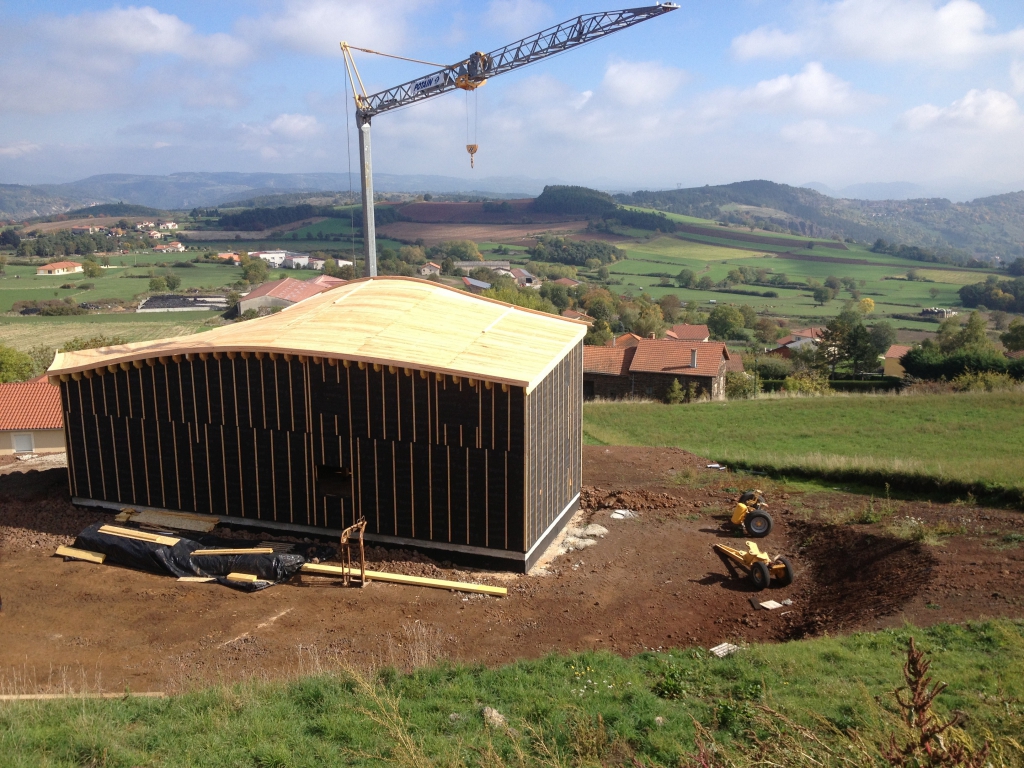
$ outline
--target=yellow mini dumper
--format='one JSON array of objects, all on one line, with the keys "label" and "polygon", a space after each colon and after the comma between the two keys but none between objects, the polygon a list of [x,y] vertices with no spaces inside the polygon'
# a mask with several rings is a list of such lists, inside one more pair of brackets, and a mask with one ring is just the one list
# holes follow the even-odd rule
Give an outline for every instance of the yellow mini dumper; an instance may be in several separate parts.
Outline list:
[{"label": "yellow mini dumper", "polygon": [[772,519],[766,510],[767,504],[760,490],[750,490],[741,495],[735,507],[730,521],[733,526],[740,528],[749,536],[755,538],[762,538],[768,536],[773,527]]},{"label": "yellow mini dumper", "polygon": [[794,576],[793,568],[789,560],[784,556],[779,556],[773,559],[767,553],[760,551],[755,542],[747,541],[747,551],[739,550],[717,543],[712,546],[718,554],[729,563],[735,563],[747,572],[756,589],[760,591],[768,587],[773,580],[781,586],[787,586],[792,583]]}]

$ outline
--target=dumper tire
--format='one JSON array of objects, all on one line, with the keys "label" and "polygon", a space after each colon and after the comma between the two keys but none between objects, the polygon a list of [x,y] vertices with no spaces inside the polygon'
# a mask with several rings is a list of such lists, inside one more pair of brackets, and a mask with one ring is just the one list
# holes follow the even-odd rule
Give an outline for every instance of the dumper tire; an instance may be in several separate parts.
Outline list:
[{"label": "dumper tire", "polygon": [[775,579],[780,586],[789,586],[794,581],[794,569],[789,559],[784,556],[779,556],[776,560],[776,562],[784,566],[784,573],[782,577]]},{"label": "dumper tire", "polygon": [[751,538],[763,538],[769,535],[773,528],[773,522],[771,517],[766,513],[762,511],[757,511],[749,513],[744,520],[743,525],[746,532]]},{"label": "dumper tire", "polygon": [[750,571],[750,578],[754,585],[757,591],[765,590],[769,585],[771,581],[771,576],[769,568],[765,563],[759,561],[752,564]]}]

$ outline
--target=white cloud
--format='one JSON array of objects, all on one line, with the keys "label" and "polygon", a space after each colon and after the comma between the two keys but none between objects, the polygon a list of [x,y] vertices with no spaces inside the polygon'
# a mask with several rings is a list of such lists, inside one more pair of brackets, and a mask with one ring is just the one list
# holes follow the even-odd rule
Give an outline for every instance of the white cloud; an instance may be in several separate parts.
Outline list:
[{"label": "white cloud", "polygon": [[0,157],[11,158],[18,158],[38,151],[42,148],[40,145],[26,141],[20,141],[4,146],[0,146]]},{"label": "white cloud", "polygon": [[339,42],[344,41],[363,47],[379,49],[389,53],[401,50],[407,36],[406,15],[420,5],[420,0],[389,0],[383,3],[372,0],[288,0],[281,11],[256,18],[246,18],[239,21],[237,28],[239,34],[257,44],[276,43],[300,52],[325,56],[340,55]]},{"label": "white cloud", "polygon": [[733,54],[738,59],[745,60],[756,58],[786,58],[799,54],[804,47],[802,37],[798,34],[786,33],[772,27],[762,27],[737,37],[733,40],[731,46]]},{"label": "white cloud", "polygon": [[873,140],[874,136],[870,131],[844,126],[834,126],[821,119],[812,119],[783,126],[780,132],[780,136],[787,141],[797,144],[829,145],[846,144],[865,144]]},{"label": "white cloud", "polygon": [[703,113],[706,119],[728,119],[748,111],[824,115],[844,114],[862,109],[878,101],[875,97],[855,91],[849,83],[826,71],[820,63],[811,62],[800,72],[794,75],[785,75],[762,81],[745,90],[724,89],[708,97]]},{"label": "white cloud", "polygon": [[1024,94],[1024,61],[1017,61],[1011,63],[1010,73],[1013,91],[1016,94]]},{"label": "white cloud", "polygon": [[315,116],[300,114],[281,114],[270,123],[268,127],[270,133],[289,139],[298,140],[310,138],[323,133],[323,127]]},{"label": "white cloud", "polygon": [[932,0],[840,0],[830,3],[815,0],[801,7],[802,24],[793,32],[781,31],[773,27],[762,27],[734,38],[732,45],[733,54],[740,59],[831,53],[886,62],[910,60],[946,67],[962,67],[978,56],[1007,51],[1024,51],[1024,27],[1003,33],[992,32],[994,21],[976,0],[949,0],[943,4]]},{"label": "white cloud", "polygon": [[681,70],[655,62],[636,62],[616,61],[608,65],[602,83],[602,89],[617,102],[633,107],[666,101],[686,79],[686,73]]},{"label": "white cloud", "polygon": [[224,82],[231,68],[246,62],[250,48],[243,42],[226,34],[202,35],[178,17],[149,7],[129,7],[62,16],[49,15],[6,25],[0,32],[0,45],[4,50],[4,65],[0,69],[0,111],[42,114],[115,108],[133,102],[133,93],[159,93],[161,100],[179,98],[194,106],[216,92],[219,105],[236,103],[240,100]]},{"label": "white cloud", "polygon": [[163,13],[151,7],[128,7],[61,17],[44,17],[38,23],[38,29],[56,43],[79,52],[87,52],[90,56],[119,53],[134,56],[169,54],[188,59],[197,59],[221,66],[238,64],[248,56],[248,48],[242,41],[225,34],[200,35],[191,26],[174,15]]},{"label": "white cloud", "polygon": [[489,27],[508,33],[510,36],[521,37],[540,31],[552,17],[551,9],[544,3],[537,0],[491,0],[483,17]]},{"label": "white cloud", "polygon": [[927,104],[910,109],[899,118],[898,125],[912,131],[918,131],[936,128],[950,128],[989,132],[998,132],[1021,127],[1022,115],[1019,105],[1013,97],[1001,91],[972,89],[964,97],[943,108]]}]

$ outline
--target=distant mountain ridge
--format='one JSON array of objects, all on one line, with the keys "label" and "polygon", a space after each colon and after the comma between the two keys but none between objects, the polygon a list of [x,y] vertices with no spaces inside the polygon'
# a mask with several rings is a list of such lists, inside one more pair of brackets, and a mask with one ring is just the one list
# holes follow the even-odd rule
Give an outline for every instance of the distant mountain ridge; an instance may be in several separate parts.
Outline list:
[{"label": "distant mountain ridge", "polygon": [[[752,180],[723,185],[658,191],[641,191],[613,196],[620,203],[755,226],[806,236],[872,242],[879,238],[892,242],[1004,261],[1024,255],[1024,192],[1013,192],[955,204],[944,198],[889,199],[858,199],[830,196],[806,186],[796,187],[764,180]],[[186,172],[162,176],[106,174],[64,184],[35,185],[0,185],[0,219],[19,220],[62,213],[99,204],[125,203],[163,210],[176,210],[216,206],[245,201],[259,205],[282,205],[292,194],[323,192],[327,195],[359,191],[359,180],[346,174],[322,173],[303,174]],[[484,177],[473,179],[427,175],[374,174],[376,191],[530,197],[559,181],[514,177]],[[893,185],[856,185],[842,191],[911,193],[913,185],[900,182]]]},{"label": "distant mountain ridge", "polygon": [[967,203],[954,203],[942,198],[902,200],[873,200],[834,198],[812,189],[759,180],[724,185],[659,191],[644,191],[615,196],[619,203],[653,208],[681,214],[756,226],[808,236],[838,238],[870,243],[880,238],[892,242],[972,255],[984,259],[1012,260],[1024,255],[1024,191],[980,198]]},{"label": "distant mountain ridge", "polygon": [[[183,172],[164,176],[121,174],[103,174],[64,184],[24,185],[0,185],[0,219],[20,220],[59,213],[93,204],[123,202],[164,210],[176,210],[217,206],[225,203],[282,193],[313,192],[339,192],[360,189],[359,179],[355,174],[319,173],[300,174]],[[374,174],[375,190],[381,192],[407,192],[460,193],[533,196],[554,180],[540,180],[523,177],[482,177],[478,179],[464,179],[447,176]]]}]

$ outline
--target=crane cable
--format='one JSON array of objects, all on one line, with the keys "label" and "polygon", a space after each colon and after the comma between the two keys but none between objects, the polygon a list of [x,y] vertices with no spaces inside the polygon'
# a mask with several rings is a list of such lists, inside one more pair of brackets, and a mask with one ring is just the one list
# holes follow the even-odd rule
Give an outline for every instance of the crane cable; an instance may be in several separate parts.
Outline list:
[{"label": "crane cable", "polygon": [[474,89],[472,92],[474,101],[472,127],[472,135],[470,129],[470,109],[469,105],[470,91],[465,91],[466,101],[466,148],[471,160],[471,168],[475,168],[474,157],[479,147],[477,140],[478,112],[478,91]]},{"label": "crane cable", "polygon": [[353,263],[355,262],[355,251],[354,238],[355,234],[354,223],[354,195],[352,175],[351,129],[351,122],[349,108],[349,103],[348,80],[345,79],[346,138],[348,166],[349,201],[350,209],[350,246]]}]

